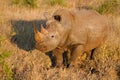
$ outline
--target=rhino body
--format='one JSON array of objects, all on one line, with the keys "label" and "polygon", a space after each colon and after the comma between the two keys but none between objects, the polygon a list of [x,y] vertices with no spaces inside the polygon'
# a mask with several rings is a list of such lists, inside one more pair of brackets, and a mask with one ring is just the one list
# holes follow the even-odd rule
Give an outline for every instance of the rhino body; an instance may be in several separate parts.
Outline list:
[{"label": "rhino body", "polygon": [[63,52],[67,49],[69,49],[71,54],[71,56],[69,60],[70,61],[70,65],[74,65],[78,64],[76,62],[77,58],[83,54],[85,52],[89,53],[89,55],[91,55],[90,52],[94,49],[100,47],[105,40],[106,40],[108,33],[108,29],[110,25],[109,26],[109,21],[106,17],[101,15],[95,11],[91,10],[87,10],[83,9],[79,11],[77,10],[73,10],[59,9],[55,11],[52,17],[48,19],[46,24],[46,28],[42,28],[40,32],[34,29],[35,34],[36,46],[37,49],[43,52],[47,52],[52,50],[54,55],[56,56],[57,60],[57,65],[59,66],[61,65],[63,60],[62,55]]}]

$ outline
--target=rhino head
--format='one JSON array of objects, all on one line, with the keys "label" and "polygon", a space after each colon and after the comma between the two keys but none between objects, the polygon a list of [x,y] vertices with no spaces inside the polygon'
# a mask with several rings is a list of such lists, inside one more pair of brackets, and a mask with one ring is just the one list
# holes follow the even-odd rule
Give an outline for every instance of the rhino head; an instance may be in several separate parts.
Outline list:
[{"label": "rhino head", "polygon": [[52,50],[56,48],[59,44],[64,43],[65,39],[66,41],[67,33],[68,33],[70,28],[69,28],[71,25],[69,19],[70,21],[70,18],[66,18],[65,19],[66,15],[62,15],[65,13],[61,14],[63,13],[59,13],[63,11],[56,11],[56,13],[54,13],[52,17],[48,19],[46,23],[46,27],[44,28],[41,24],[41,29],[40,33],[36,28],[34,24],[33,26],[34,26],[35,42],[36,41],[35,47],[39,50],[43,52],[47,52]]}]

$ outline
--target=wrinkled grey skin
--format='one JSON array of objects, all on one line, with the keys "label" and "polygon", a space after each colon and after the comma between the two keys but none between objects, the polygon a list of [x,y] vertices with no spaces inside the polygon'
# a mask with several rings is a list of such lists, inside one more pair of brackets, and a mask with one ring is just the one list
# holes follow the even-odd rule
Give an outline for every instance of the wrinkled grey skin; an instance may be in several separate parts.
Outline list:
[{"label": "wrinkled grey skin", "polygon": [[36,43],[36,48],[43,52],[47,52],[52,50],[57,59],[57,66],[61,66],[62,64],[63,59],[62,58],[62,53],[63,53],[65,49],[69,49],[71,53],[70,61],[70,65],[75,65],[77,64],[77,60],[79,56],[81,56],[84,52],[88,52],[88,53],[93,49],[100,47],[100,46],[106,39],[108,33],[109,23],[106,17],[103,16],[92,10],[87,10],[83,9],[79,11],[75,10],[71,11],[63,9],[60,9],[56,10],[52,17],[48,19],[47,24],[46,22],[46,27],[47,33],[45,34],[41,32],[39,33],[43,34],[42,36],[40,35],[36,36],[40,38],[40,40],[36,38],[35,37]]}]

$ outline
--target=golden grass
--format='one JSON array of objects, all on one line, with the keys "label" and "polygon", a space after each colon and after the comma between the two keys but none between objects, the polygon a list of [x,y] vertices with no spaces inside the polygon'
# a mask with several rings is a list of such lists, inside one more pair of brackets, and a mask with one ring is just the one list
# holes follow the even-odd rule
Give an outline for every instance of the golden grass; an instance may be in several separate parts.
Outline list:
[{"label": "golden grass", "polygon": [[[60,5],[50,6],[46,4],[41,0],[38,0],[38,7],[33,9],[26,7],[21,7],[16,5],[12,5],[10,0],[4,0],[0,1],[0,52],[0,56],[5,51],[12,51],[12,54],[6,58],[4,60],[13,72],[13,76],[11,77],[17,80],[99,80],[97,79],[104,80],[119,80],[120,78],[120,37],[119,39],[120,33],[120,16],[119,14],[115,15],[120,12],[116,10],[115,14],[114,13],[110,14],[109,13],[105,14],[113,23],[112,22],[113,28],[112,26],[113,31],[111,33],[110,31],[109,43],[107,43],[95,52],[94,59],[95,60],[83,60],[80,65],[79,69],[71,68],[64,69],[60,68],[52,68],[50,67],[51,63],[49,57],[39,51],[34,49],[33,44],[34,46],[33,32],[31,24],[34,21],[37,25],[37,27],[39,27],[39,23],[45,21],[42,19],[45,19],[43,15],[47,10],[51,15],[57,8],[62,7],[64,7]],[[64,8],[68,8],[70,9],[74,7],[84,6],[88,6],[92,7],[97,8],[106,0],[66,0],[66,4],[68,5]],[[0,80],[5,80],[2,78],[5,78],[4,70],[2,66],[0,66]],[[12,44],[10,40],[12,36],[12,40]],[[11,73],[7,74],[11,76]]]}]

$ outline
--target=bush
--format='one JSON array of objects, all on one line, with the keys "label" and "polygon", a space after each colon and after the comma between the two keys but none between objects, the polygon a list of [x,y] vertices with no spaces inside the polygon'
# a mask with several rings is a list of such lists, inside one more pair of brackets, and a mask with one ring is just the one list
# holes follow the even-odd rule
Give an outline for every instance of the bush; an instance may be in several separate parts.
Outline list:
[{"label": "bush", "polygon": [[37,3],[35,2],[38,0],[12,0],[12,3],[15,4],[22,6],[21,5],[23,6],[32,7],[32,8],[37,7]]},{"label": "bush", "polygon": [[115,13],[120,6],[119,2],[116,0],[106,0],[104,3],[99,6],[96,10],[100,13],[102,14]]}]

